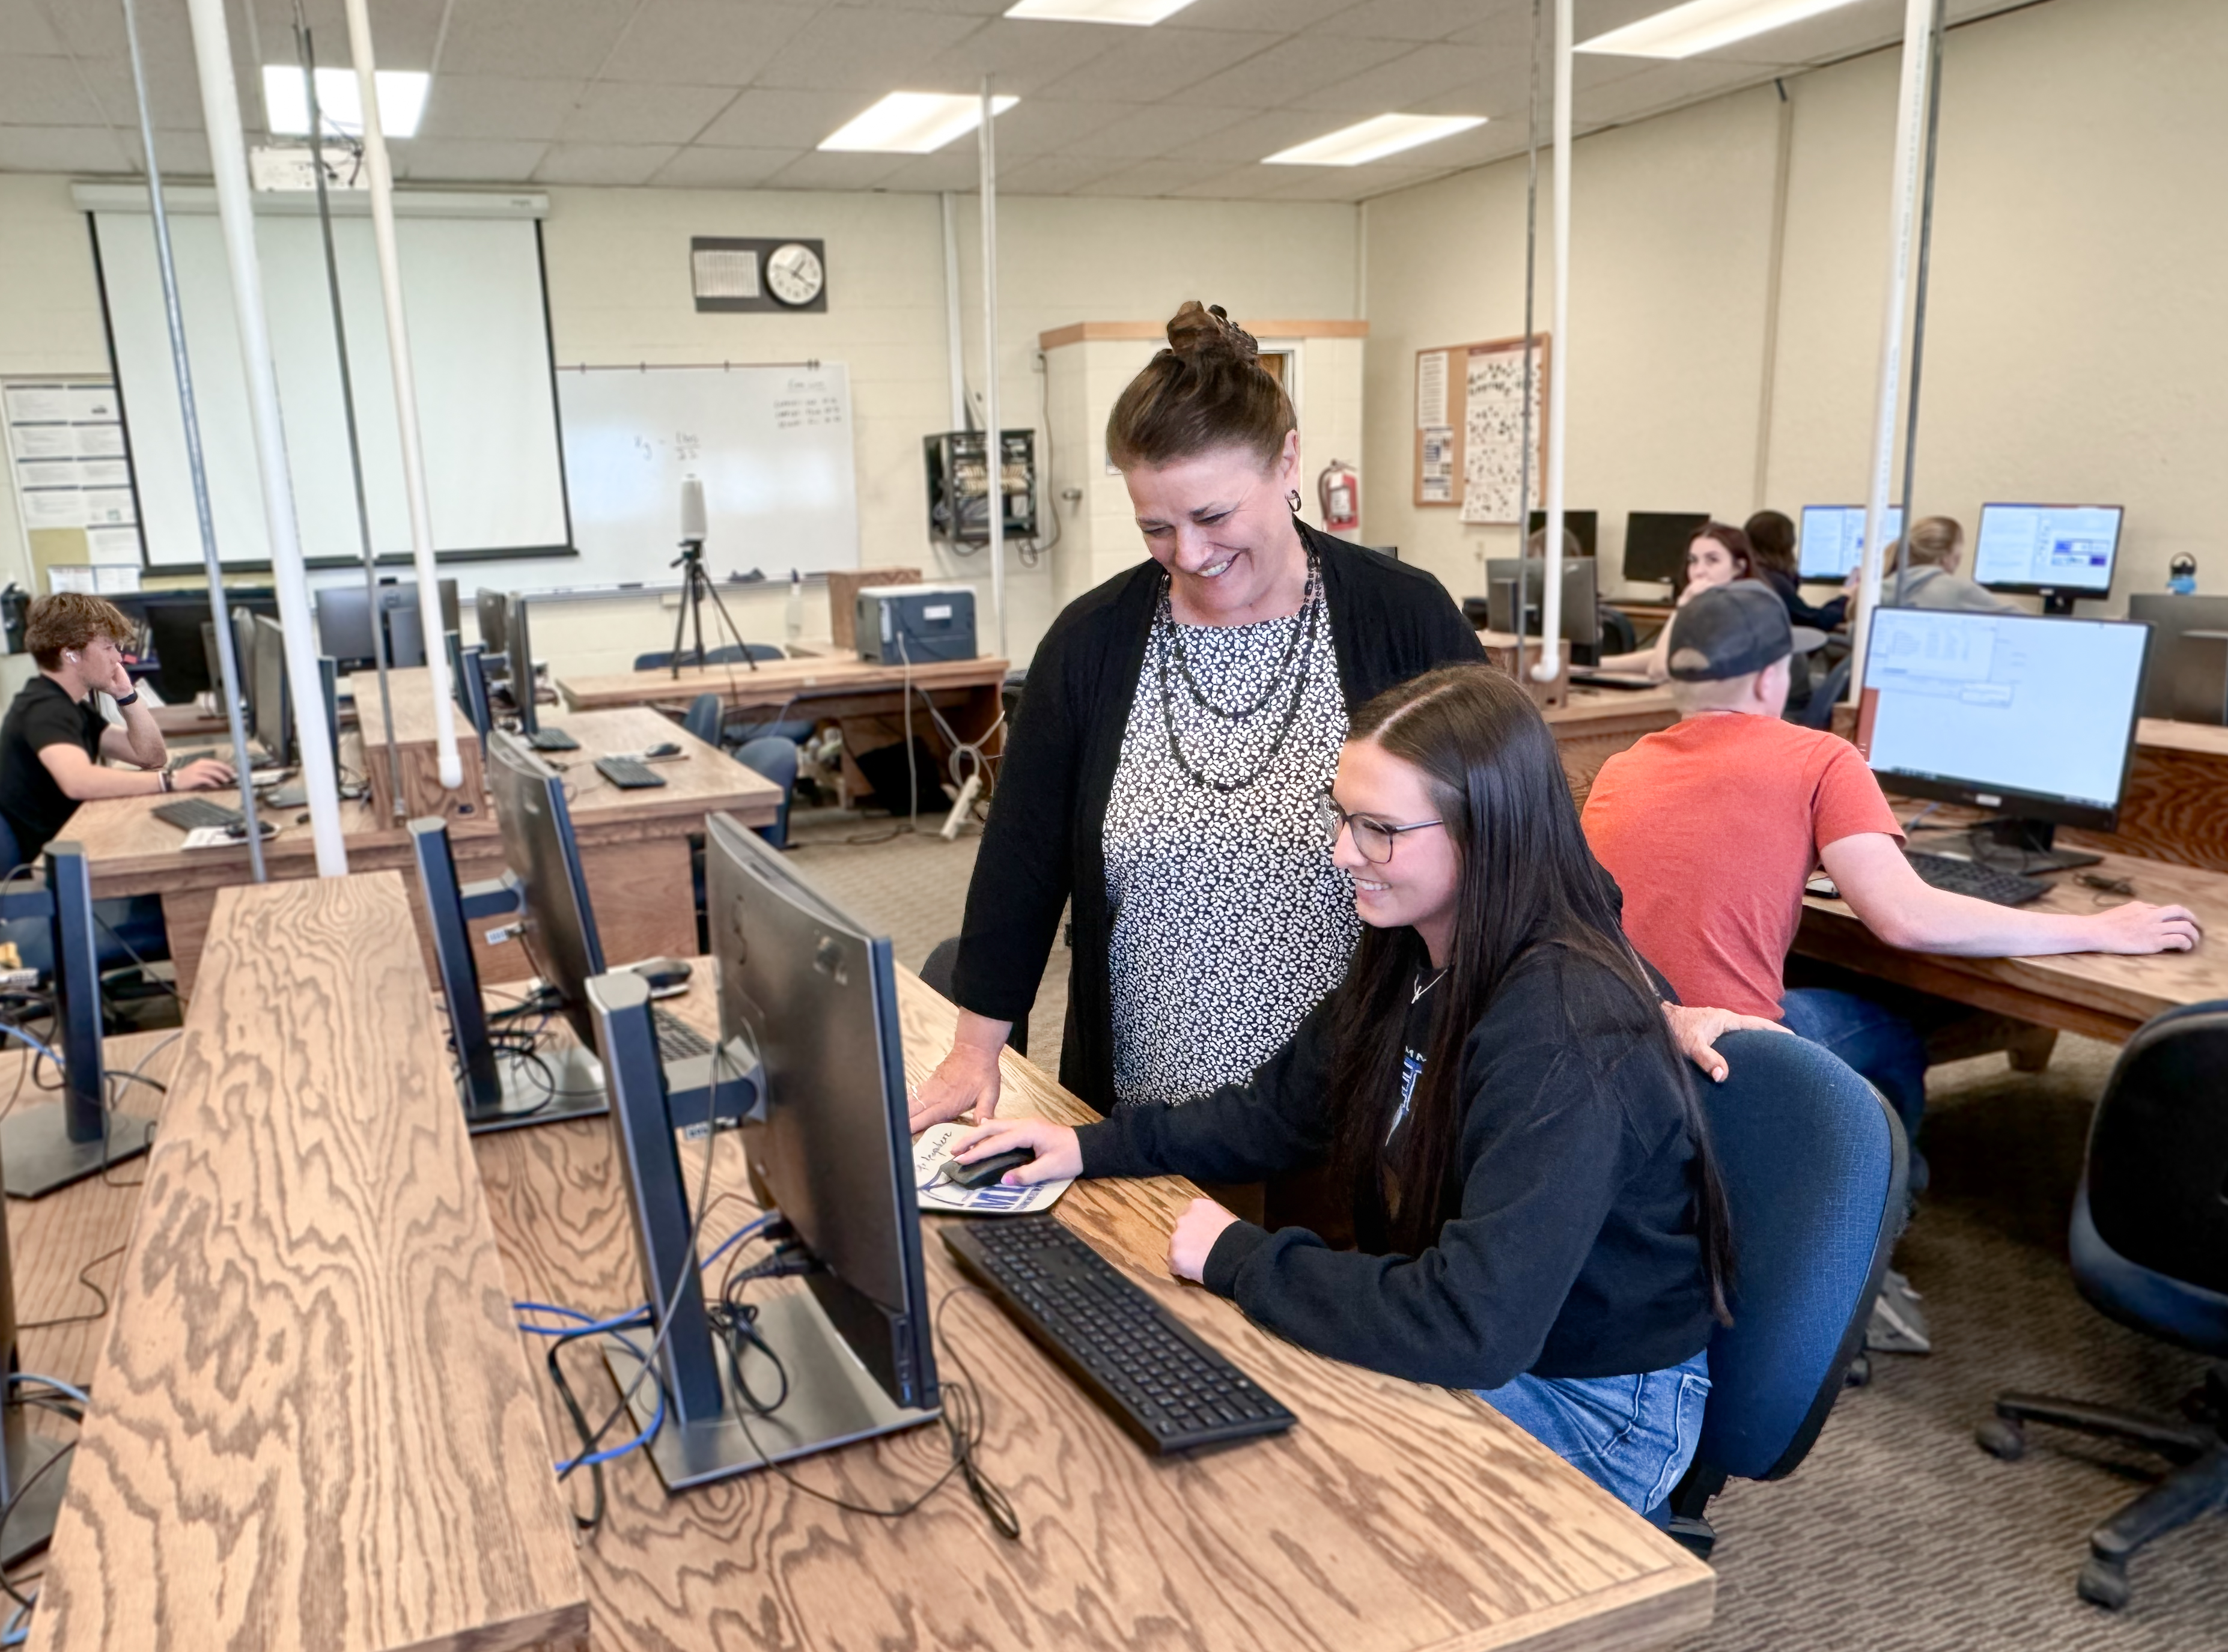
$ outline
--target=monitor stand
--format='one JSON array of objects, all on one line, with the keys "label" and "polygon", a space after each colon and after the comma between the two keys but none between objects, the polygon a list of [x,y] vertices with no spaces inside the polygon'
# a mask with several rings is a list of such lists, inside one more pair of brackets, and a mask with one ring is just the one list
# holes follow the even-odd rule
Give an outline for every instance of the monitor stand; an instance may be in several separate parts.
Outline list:
[{"label": "monitor stand", "polygon": [[2041,592],[2044,601],[2043,613],[2048,617],[2071,617],[2075,614],[2076,593],[2046,589]]},{"label": "monitor stand", "polygon": [[2054,823],[2045,821],[2015,818],[1995,821],[1974,829],[1973,836],[1981,841],[2020,853],[2025,857],[2022,873],[2071,870],[2100,864],[2104,857],[2099,854],[2075,849],[2054,848]]}]

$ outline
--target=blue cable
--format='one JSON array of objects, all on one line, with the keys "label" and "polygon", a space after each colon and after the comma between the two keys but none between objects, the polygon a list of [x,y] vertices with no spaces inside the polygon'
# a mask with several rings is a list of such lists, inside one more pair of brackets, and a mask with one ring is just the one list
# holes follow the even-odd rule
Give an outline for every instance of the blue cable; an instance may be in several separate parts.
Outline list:
[{"label": "blue cable", "polygon": [[23,1031],[21,1028],[10,1022],[0,1021],[0,1030],[29,1046],[55,1065],[58,1069],[64,1067],[61,1058],[44,1042]]},{"label": "blue cable", "polygon": [[[618,1330],[647,1322],[647,1308],[601,1321],[574,1309],[552,1304],[515,1303],[514,1310],[553,1314],[580,1322],[563,1329],[522,1325],[519,1329],[538,1335],[549,1335],[609,1333],[639,1361],[644,1358],[638,1346],[630,1339],[617,1335]],[[667,1412],[664,1384],[657,1384],[657,1403],[651,1419],[642,1431],[624,1444],[554,1464],[553,1470],[561,1477],[581,1469],[607,1463],[644,1446],[661,1429]]]},{"label": "blue cable", "polygon": [[[609,1463],[645,1446],[661,1430],[666,1413],[666,1392],[664,1384],[661,1381],[656,1384],[657,1402],[653,1416],[644,1429],[631,1440],[621,1445],[598,1451],[569,1463],[560,1463],[554,1465],[555,1472],[561,1477],[580,1468],[593,1467]],[[640,1349],[624,1336],[618,1339],[638,1361],[643,1357]]]},{"label": "blue cable", "polygon": [[6,1373],[6,1380],[9,1384],[36,1383],[54,1390],[87,1407],[91,1403],[89,1394],[80,1388],[51,1377],[22,1372]]},{"label": "blue cable", "polygon": [[707,1270],[731,1249],[738,1244],[766,1226],[777,1219],[778,1213],[767,1213],[746,1224],[724,1241],[701,1263],[701,1269]]},{"label": "blue cable", "polygon": [[592,1332],[616,1331],[648,1324],[648,1308],[639,1307],[601,1321],[578,1310],[556,1305],[520,1301],[513,1304],[515,1312],[557,1315],[577,1322],[569,1326],[550,1327],[522,1322],[517,1328],[523,1333],[545,1336],[574,1335],[585,1330]]}]

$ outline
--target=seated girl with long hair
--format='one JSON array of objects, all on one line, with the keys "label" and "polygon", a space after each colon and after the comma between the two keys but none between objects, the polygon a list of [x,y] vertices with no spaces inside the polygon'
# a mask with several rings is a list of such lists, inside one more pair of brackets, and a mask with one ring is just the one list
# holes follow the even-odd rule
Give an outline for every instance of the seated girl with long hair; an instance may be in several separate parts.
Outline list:
[{"label": "seated girl with long hair", "polygon": [[1358,1249],[1340,1252],[1301,1227],[1266,1232],[1204,1198],[1190,1204],[1171,1237],[1170,1265],[1302,1347],[1412,1380],[1469,1388],[1634,1508],[1657,1515],[1693,1457],[1709,1385],[1704,1348],[1730,1279],[1731,1239],[1698,1105],[1649,976],[1621,932],[1617,889],[1588,851],[1550,732],[1514,680],[1487,666],[1437,669],[1376,696],[1355,715],[1321,813],[1367,929],[1342,984],[1251,1078],[1180,1105],[1129,1105],[1081,1130],[1028,1119],[996,1119],[958,1143],[963,1159],[1026,1146],[1037,1156],[1005,1180],[1167,1174],[1239,1183],[1328,1162],[1335,1189],[1351,1189]]}]

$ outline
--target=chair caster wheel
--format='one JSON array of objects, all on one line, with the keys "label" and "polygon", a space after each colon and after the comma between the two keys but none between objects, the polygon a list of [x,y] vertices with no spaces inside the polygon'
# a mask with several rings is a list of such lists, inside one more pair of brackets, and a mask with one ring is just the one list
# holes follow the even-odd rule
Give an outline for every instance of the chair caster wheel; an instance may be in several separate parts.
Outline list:
[{"label": "chair caster wheel", "polygon": [[2026,1444],[2023,1425],[2016,1420],[1996,1417],[1982,1422],[1975,1430],[1975,1439],[1980,1447],[1992,1456],[2007,1462],[2017,1461],[2024,1456]]},{"label": "chair caster wheel", "polygon": [[1860,1353],[1850,1362],[1845,1371],[1844,1387],[1861,1387],[1868,1385],[1873,1374],[1868,1354]]},{"label": "chair caster wheel", "polygon": [[2110,1561],[2093,1556],[2084,1565],[2077,1581],[2077,1591],[2081,1598],[2101,1608],[2116,1611],[2124,1607],[2130,1598],[2131,1585],[2124,1564]]}]

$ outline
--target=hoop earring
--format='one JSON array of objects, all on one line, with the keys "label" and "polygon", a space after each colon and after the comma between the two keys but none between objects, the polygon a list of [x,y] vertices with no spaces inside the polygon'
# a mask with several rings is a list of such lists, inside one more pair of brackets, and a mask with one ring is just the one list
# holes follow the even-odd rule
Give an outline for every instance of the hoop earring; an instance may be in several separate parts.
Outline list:
[{"label": "hoop earring", "polygon": [[1288,490],[1286,496],[1290,509],[1293,513],[1297,514],[1302,508],[1302,496],[1296,489]]}]

